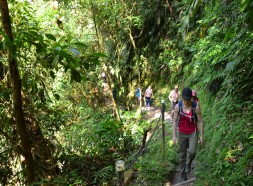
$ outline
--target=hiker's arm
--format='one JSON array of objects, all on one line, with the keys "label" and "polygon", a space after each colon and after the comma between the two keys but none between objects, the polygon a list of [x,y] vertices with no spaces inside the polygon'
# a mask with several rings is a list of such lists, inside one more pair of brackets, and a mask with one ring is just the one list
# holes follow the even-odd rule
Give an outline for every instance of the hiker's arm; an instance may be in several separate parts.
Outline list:
[{"label": "hiker's arm", "polygon": [[177,128],[178,114],[179,108],[178,104],[177,104],[174,109],[173,125],[173,143],[175,144],[176,143],[177,135]]},{"label": "hiker's arm", "polygon": [[199,130],[200,134],[200,143],[204,143],[203,142],[204,128],[202,116],[200,106],[199,108],[199,103],[196,108],[196,113],[198,121]]},{"label": "hiker's arm", "polygon": [[170,101],[171,102],[172,102],[171,95],[172,97],[172,93],[171,91],[168,97]]}]

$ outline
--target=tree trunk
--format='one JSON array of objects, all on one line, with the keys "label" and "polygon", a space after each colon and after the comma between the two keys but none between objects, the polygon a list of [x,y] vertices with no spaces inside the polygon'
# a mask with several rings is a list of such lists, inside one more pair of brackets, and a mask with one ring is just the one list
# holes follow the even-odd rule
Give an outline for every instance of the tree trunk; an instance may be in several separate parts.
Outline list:
[{"label": "tree trunk", "polygon": [[119,113],[118,107],[115,99],[114,98],[113,93],[113,89],[111,83],[111,77],[109,73],[110,73],[109,68],[106,64],[106,71],[107,75],[108,79],[107,77],[107,81],[109,88],[110,95],[113,105],[113,111],[115,116],[116,116],[118,121],[122,121],[121,120]]},{"label": "tree trunk", "polygon": [[[0,62],[0,81],[4,79],[4,66],[2,62]],[[1,50],[0,53],[0,59],[3,55],[2,51]],[[0,40],[2,40],[2,36],[0,34]]]},{"label": "tree trunk", "polygon": [[[114,98],[113,93],[111,82],[112,81],[111,78],[109,68],[107,64],[105,62],[104,65],[106,67],[107,81],[109,88],[110,95],[113,105],[113,110],[114,114],[117,118],[118,121],[121,121],[118,109],[117,104]],[[98,46],[102,51],[101,42],[99,36],[97,25],[96,16],[96,12],[94,12],[95,10],[94,6],[91,0],[90,3],[91,1],[92,16],[95,27],[95,29],[97,40]]]},{"label": "tree trunk", "polygon": [[20,76],[17,65],[16,52],[14,47],[13,46],[13,37],[12,32],[9,12],[7,0],[0,0],[0,7],[2,20],[2,24],[4,29],[5,34],[7,35],[10,40],[10,42],[7,46],[7,57],[12,84],[13,94],[13,102],[14,110],[13,110],[15,122],[16,122],[17,130],[19,136],[21,141],[22,155],[24,156],[25,172],[27,181],[26,179],[28,185],[35,181],[34,166],[31,150],[31,147],[28,134],[27,132],[23,109],[22,101],[21,88],[21,81]]},{"label": "tree trunk", "polygon": [[[138,87],[142,87],[141,83],[141,75],[140,64],[140,60],[139,55],[138,55],[136,46],[135,41],[132,34],[131,28],[129,28],[129,35],[133,48],[135,55],[136,57],[137,55],[137,59],[136,63],[137,61],[138,76],[138,80],[137,85]],[[140,99],[141,101],[139,103],[139,107],[142,108],[142,88],[140,90]]]}]

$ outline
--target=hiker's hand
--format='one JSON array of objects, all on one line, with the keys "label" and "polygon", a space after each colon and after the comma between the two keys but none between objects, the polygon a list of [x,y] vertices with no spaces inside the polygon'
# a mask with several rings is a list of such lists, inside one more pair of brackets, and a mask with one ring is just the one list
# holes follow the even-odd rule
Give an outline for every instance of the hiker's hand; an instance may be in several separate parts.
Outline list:
[{"label": "hiker's hand", "polygon": [[199,142],[201,144],[203,144],[204,138],[202,137],[200,137]]},{"label": "hiker's hand", "polygon": [[177,138],[175,137],[173,137],[173,144],[176,144],[177,142]]}]

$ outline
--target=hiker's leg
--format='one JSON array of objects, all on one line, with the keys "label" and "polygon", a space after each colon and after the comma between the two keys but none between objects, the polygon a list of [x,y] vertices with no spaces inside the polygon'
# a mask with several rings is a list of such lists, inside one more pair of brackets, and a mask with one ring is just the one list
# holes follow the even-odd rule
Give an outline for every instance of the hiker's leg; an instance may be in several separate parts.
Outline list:
[{"label": "hiker's leg", "polygon": [[146,97],[147,103],[147,107],[150,107],[150,97]]},{"label": "hiker's leg", "polygon": [[184,172],[186,164],[187,149],[186,149],[188,141],[188,135],[186,135],[182,133],[179,132],[178,135],[179,146],[180,162],[180,171],[183,172]]},{"label": "hiker's leg", "polygon": [[173,101],[172,103],[171,101],[171,118],[173,122],[174,110]]},{"label": "hiker's leg", "polygon": [[197,133],[192,133],[189,137],[189,142],[188,157],[186,164],[186,171],[187,173],[191,171],[191,164],[196,155],[197,146],[198,142],[198,137]]}]

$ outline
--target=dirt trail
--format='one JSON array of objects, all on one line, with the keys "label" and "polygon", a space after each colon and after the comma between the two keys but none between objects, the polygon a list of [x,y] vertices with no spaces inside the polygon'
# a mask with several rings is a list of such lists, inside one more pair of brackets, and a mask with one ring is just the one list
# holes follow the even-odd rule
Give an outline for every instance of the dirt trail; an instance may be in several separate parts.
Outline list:
[{"label": "dirt trail", "polygon": [[[173,178],[171,182],[169,180],[166,184],[166,186],[181,186],[179,185],[186,186],[193,186],[196,178],[194,174],[194,169],[196,165],[196,161],[194,160],[192,163],[192,170],[187,176],[187,181],[183,182],[181,179],[181,175],[179,165],[177,167],[175,172],[173,176]],[[159,118],[161,114],[161,108],[155,107],[151,107],[150,110],[147,110],[147,115],[148,119],[153,120]],[[172,121],[171,123],[170,111],[165,111],[164,116],[164,121],[166,124],[166,132],[167,134],[168,130],[172,131]],[[143,110],[145,110],[145,107],[143,107]],[[169,129],[167,126],[171,126]]]}]

